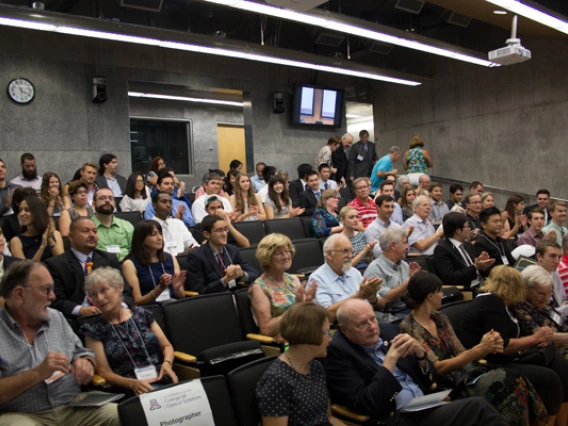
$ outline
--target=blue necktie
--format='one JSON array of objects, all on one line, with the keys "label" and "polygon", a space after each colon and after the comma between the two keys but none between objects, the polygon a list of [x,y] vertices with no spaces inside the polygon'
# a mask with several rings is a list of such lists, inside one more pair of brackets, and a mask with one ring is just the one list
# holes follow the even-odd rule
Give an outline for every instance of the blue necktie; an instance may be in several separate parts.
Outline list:
[{"label": "blue necktie", "polygon": [[320,197],[320,192],[315,192],[314,194],[317,200],[319,201]]},{"label": "blue necktie", "polygon": [[328,183],[324,183],[324,189],[327,190],[328,188]]}]

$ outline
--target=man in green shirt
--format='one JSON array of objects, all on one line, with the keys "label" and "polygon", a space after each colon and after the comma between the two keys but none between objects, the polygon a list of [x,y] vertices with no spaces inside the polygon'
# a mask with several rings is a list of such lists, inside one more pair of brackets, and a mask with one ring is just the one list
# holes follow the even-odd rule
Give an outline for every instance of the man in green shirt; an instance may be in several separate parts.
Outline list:
[{"label": "man in green shirt", "polygon": [[122,261],[129,251],[133,233],[133,227],[131,223],[125,220],[114,217],[115,203],[113,192],[108,188],[100,188],[96,190],[93,199],[93,207],[96,213],[93,219],[97,228],[98,242],[97,249],[116,254],[119,261]]}]

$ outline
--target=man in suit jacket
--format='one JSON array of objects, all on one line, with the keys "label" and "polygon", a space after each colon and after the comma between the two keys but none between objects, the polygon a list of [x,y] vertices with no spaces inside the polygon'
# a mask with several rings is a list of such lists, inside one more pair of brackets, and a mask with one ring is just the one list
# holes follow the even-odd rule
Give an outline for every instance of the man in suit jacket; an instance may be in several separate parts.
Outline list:
[{"label": "man in suit jacket", "polygon": [[242,257],[238,249],[227,244],[228,227],[225,221],[221,216],[209,215],[203,219],[201,226],[203,236],[207,239],[207,243],[189,253],[187,257],[188,270],[185,288],[203,294],[224,292],[236,289],[236,281],[242,281],[248,284],[254,282],[259,275]]},{"label": "man in suit jacket", "polygon": [[[52,303],[52,307],[60,311],[68,318],[91,315],[100,313],[99,309],[91,304],[85,293],[85,277],[94,269],[108,266],[116,269],[120,269],[118,260],[115,254],[102,251],[96,249],[98,241],[95,222],[87,217],[80,217],[72,221],[68,237],[71,249],[58,256],[52,257],[45,262],[54,281],[56,299]],[[128,305],[133,306],[133,296],[129,285],[125,284],[123,294],[124,300]]]},{"label": "man in suit jacket", "polygon": [[434,266],[437,274],[445,285],[459,285],[463,286],[468,290],[479,286],[483,280],[482,273],[490,267],[496,260],[491,258],[487,252],[482,252],[478,257],[472,244],[467,241],[470,231],[468,220],[464,214],[455,212],[450,212],[444,216],[442,223],[445,239],[437,245],[434,251]]},{"label": "man in suit jacket", "polygon": [[503,231],[503,221],[500,210],[495,207],[491,207],[481,211],[479,218],[483,231],[477,238],[474,245],[475,251],[478,256],[486,251],[495,262],[487,268],[484,274],[488,275],[493,267],[499,265],[505,265],[514,266],[515,260],[511,253],[511,250],[508,241],[498,236]]},{"label": "man in suit jacket", "polygon": [[95,182],[99,188],[109,188],[112,190],[115,197],[123,197],[126,193],[127,179],[123,176],[117,174],[118,164],[117,157],[113,154],[105,154],[99,158],[99,167],[98,171],[99,175],[95,180]]},{"label": "man in suit jacket", "polygon": [[354,180],[360,177],[370,177],[374,164],[377,160],[377,156],[374,143],[368,141],[369,137],[368,131],[362,130],[359,134],[360,140],[351,147],[349,154],[349,162],[348,171],[350,180]]},{"label": "man in suit jacket", "polygon": [[293,207],[299,207],[299,197],[301,193],[307,190],[307,176],[312,170],[312,165],[305,163],[299,165],[297,169],[299,178],[291,182],[289,186],[289,194],[293,204]]},{"label": "man in suit jacket", "polygon": [[370,416],[373,423],[381,421],[389,425],[451,426],[456,425],[462,426],[487,424],[496,425],[507,425],[505,419],[483,398],[470,398],[415,413],[403,413],[399,412],[414,398],[421,396],[434,389],[435,369],[421,345],[407,334],[399,334],[391,324],[385,323],[379,327],[371,305],[365,301],[351,298],[341,306],[337,315],[340,327],[327,349],[327,357],[323,360],[331,399],[335,403],[344,405],[358,413]]},{"label": "man in suit jacket", "polygon": [[353,135],[347,133],[342,136],[340,145],[337,150],[332,153],[332,164],[337,170],[335,174],[331,177],[338,183],[341,183],[342,179],[347,181],[348,171],[348,162],[347,151],[353,143]]},{"label": "man in suit jacket", "polygon": [[551,217],[549,209],[550,199],[550,192],[546,189],[539,189],[536,194],[536,204],[526,206],[523,211],[523,214],[526,215],[532,210],[537,207],[544,211],[544,227],[550,223]]},{"label": "man in suit jacket", "polygon": [[317,171],[311,170],[307,176],[307,182],[309,189],[300,193],[298,203],[299,207],[306,209],[302,215],[311,217],[316,209],[316,207],[321,196],[321,192],[319,186],[319,175]]}]

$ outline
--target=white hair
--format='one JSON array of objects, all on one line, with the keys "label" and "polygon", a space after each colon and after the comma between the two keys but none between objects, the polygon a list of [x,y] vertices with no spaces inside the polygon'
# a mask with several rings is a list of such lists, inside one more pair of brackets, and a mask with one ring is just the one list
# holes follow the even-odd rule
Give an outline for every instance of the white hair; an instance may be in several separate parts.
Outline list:
[{"label": "white hair", "polygon": [[551,288],[553,284],[553,280],[551,274],[547,270],[540,266],[536,265],[530,265],[524,269],[521,273],[523,281],[527,288],[531,288],[536,285],[540,285],[549,288]]},{"label": "white hair", "polygon": [[426,195],[423,195],[416,197],[412,204],[412,206],[413,212],[421,202],[426,201],[429,203],[430,201],[429,197],[425,196]]},{"label": "white hair", "polygon": [[339,234],[334,234],[330,236],[326,239],[324,243],[323,248],[324,257],[327,264],[327,258],[326,253],[334,249],[335,246],[339,239],[344,239],[348,241],[349,241],[348,238],[338,233]]},{"label": "white hair", "polygon": [[388,153],[390,154],[397,153],[402,153],[402,151],[400,147],[398,146],[393,146],[389,149]]},{"label": "white hair", "polygon": [[353,140],[354,140],[353,136],[349,133],[345,133],[342,137],[341,140],[346,140],[344,139],[351,138]]},{"label": "white hair", "polygon": [[465,213],[465,209],[460,205],[458,204],[454,204],[454,205],[450,211],[452,212]]}]

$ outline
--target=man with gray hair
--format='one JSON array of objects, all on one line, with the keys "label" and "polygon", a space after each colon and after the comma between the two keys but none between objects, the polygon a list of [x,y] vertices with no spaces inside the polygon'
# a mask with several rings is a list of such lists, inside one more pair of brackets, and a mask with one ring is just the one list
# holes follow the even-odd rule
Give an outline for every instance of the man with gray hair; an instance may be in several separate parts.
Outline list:
[{"label": "man with gray hair", "polygon": [[114,426],[120,424],[116,404],[109,404],[96,408],[75,408],[68,405],[80,394],[80,386],[90,383],[95,371],[96,363],[93,351],[84,348],[79,339],[73,332],[63,314],[48,307],[55,297],[53,280],[47,269],[39,261],[23,260],[12,265],[2,278],[1,293],[6,301],[4,307],[0,309],[0,388],[0,425],[57,425]]},{"label": "man with gray hair", "polygon": [[409,264],[404,261],[408,248],[406,232],[400,228],[388,228],[382,234],[379,239],[379,243],[382,253],[380,257],[372,262],[365,271],[364,276],[369,279],[375,277],[382,278],[383,282],[378,294],[383,298],[385,305],[384,312],[394,315],[395,317],[402,318],[409,314],[410,310],[400,298],[405,295],[408,281],[415,273],[420,271],[421,267],[417,263],[413,262]]},{"label": "man with gray hair", "polygon": [[419,178],[419,183],[418,187],[416,191],[417,196],[423,195],[425,196],[429,196],[429,192],[431,183],[430,177],[426,174],[422,174]]},{"label": "man with gray hair", "polygon": [[333,178],[337,183],[341,183],[345,184],[347,174],[348,166],[348,160],[347,153],[353,143],[353,137],[350,133],[345,133],[341,139],[341,143],[337,149],[332,153],[332,163],[337,170]]},{"label": "man with gray hair", "polygon": [[404,224],[404,229],[408,229],[413,226],[413,231],[410,235],[408,241],[409,246],[411,247],[409,253],[417,253],[424,256],[433,254],[438,242],[443,237],[443,231],[442,227],[436,231],[433,225],[428,219],[431,207],[429,196],[419,196],[413,201],[412,206],[414,213]]},{"label": "man with gray hair", "polygon": [[196,224],[200,223],[207,214],[205,207],[206,202],[210,195],[217,195],[218,199],[222,201],[225,213],[227,211],[233,220],[235,216],[230,214],[233,212],[232,207],[228,199],[219,195],[222,187],[222,179],[219,175],[212,173],[206,173],[203,178],[203,185],[205,192],[205,194],[195,200],[192,206],[192,210],[193,218]]},{"label": "man with gray hair", "polygon": [[326,308],[334,318],[337,311],[345,300],[355,298],[367,300],[376,310],[381,310],[384,306],[377,293],[382,282],[380,278],[364,279],[359,271],[351,266],[353,251],[351,243],[348,238],[340,234],[334,234],[325,241],[323,250],[326,263],[318,268],[314,273],[310,275],[308,287],[315,283],[317,287],[315,302]]},{"label": "man with gray hair", "polygon": [[399,160],[402,155],[402,149],[398,146],[392,146],[386,155],[380,158],[378,162],[374,166],[371,173],[371,177],[372,187],[371,192],[372,194],[376,193],[379,187],[384,180],[387,175],[391,174],[395,175],[398,174],[398,169],[394,169],[394,164]]}]

